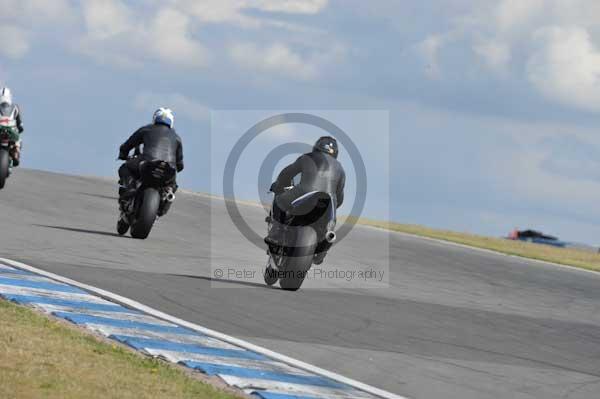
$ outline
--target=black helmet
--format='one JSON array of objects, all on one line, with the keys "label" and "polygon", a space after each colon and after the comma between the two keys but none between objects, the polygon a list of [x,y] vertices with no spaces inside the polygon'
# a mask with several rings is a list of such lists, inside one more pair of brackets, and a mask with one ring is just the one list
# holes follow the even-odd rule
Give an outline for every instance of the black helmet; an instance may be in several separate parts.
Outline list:
[{"label": "black helmet", "polygon": [[338,147],[337,140],[330,136],[323,136],[318,139],[313,147],[313,151],[318,151],[323,152],[337,158],[338,154]]}]

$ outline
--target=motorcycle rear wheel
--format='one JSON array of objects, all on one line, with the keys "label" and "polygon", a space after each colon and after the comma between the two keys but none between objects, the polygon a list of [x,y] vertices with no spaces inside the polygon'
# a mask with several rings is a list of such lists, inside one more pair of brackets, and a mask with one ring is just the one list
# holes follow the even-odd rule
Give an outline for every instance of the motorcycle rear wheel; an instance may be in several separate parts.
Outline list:
[{"label": "motorcycle rear wheel", "polygon": [[312,265],[312,262],[317,245],[317,233],[312,227],[308,226],[294,228],[289,231],[294,235],[290,241],[294,247],[288,249],[288,253],[284,258],[281,263],[282,272],[280,272],[280,286],[283,290],[296,291],[301,287],[306,276]]},{"label": "motorcycle rear wheel", "polygon": [[149,187],[144,190],[142,202],[139,206],[137,218],[131,227],[131,236],[134,238],[143,239],[147,238],[151,230],[156,219],[161,200],[159,192],[154,188]]},{"label": "motorcycle rear wheel", "polygon": [[10,172],[9,167],[10,169],[10,157],[9,153],[6,149],[2,148],[0,148],[0,189],[4,188],[5,184]]}]

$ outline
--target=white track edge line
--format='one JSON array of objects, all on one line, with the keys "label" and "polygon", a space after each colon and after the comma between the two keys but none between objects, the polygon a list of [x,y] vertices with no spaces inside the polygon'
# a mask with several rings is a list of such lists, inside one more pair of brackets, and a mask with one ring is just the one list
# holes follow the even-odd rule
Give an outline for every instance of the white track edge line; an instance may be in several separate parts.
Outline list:
[{"label": "white track edge line", "polygon": [[577,267],[538,259],[530,258],[524,256],[509,254],[494,250],[472,246],[465,244],[413,234],[399,231],[395,231],[387,229],[388,228],[361,224],[356,225],[364,228],[373,229],[416,239],[420,240],[427,241],[449,246],[457,247],[471,251],[484,253],[501,257],[507,257],[515,260],[540,264],[581,272],[591,273],[597,276],[600,276],[600,271],[596,271]]},{"label": "white track edge line", "polygon": [[[513,258],[519,260],[552,266],[576,271],[592,273],[600,277],[600,271],[596,271],[558,263],[530,258],[524,256],[509,254],[494,250],[472,246],[451,241],[424,236],[405,232],[392,230],[388,228],[379,226],[375,226],[358,222],[355,226],[369,229],[373,229],[412,238],[460,248],[499,256]],[[188,195],[203,197],[212,200],[232,201],[232,199],[226,199],[225,197],[208,193],[196,192],[185,190],[179,190]],[[263,208],[263,204],[248,200],[233,200],[239,205]]]},{"label": "white track edge line", "polygon": [[27,270],[82,289],[119,303],[128,307],[139,310],[155,317],[171,322],[212,337],[280,361],[287,364],[322,376],[350,386],[356,389],[387,399],[408,399],[407,397],[401,396],[366,384],[287,356],[237,338],[206,328],[170,315],[123,296],[52,273],[37,268],[20,262],[0,257],[0,261],[20,269]]}]

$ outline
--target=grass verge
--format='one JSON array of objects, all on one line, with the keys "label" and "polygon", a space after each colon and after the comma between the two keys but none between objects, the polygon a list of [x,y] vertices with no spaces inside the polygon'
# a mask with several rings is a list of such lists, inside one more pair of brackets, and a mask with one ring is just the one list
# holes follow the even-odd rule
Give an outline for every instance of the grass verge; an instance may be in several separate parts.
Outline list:
[{"label": "grass verge", "polygon": [[566,248],[558,248],[546,245],[481,236],[465,233],[434,229],[421,226],[371,220],[362,218],[358,219],[359,224],[382,228],[394,231],[400,232],[457,243],[479,248],[492,250],[506,254],[527,258],[546,261],[600,272],[600,254],[589,251]]},{"label": "grass verge", "polygon": [[50,318],[31,309],[0,299],[0,398],[10,399],[47,398],[67,399],[76,398],[96,399],[113,398],[163,398],[167,399],[192,398],[233,399],[237,396],[220,390],[190,376],[184,370],[161,361],[144,357],[116,344],[111,344],[81,330],[77,327]]}]

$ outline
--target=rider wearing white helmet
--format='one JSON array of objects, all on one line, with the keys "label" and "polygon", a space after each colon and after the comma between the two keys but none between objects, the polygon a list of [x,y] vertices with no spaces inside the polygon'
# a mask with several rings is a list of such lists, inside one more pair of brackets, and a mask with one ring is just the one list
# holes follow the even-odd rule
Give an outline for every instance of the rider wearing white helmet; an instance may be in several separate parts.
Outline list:
[{"label": "rider wearing white helmet", "polygon": [[[120,146],[119,159],[127,161],[119,168],[120,184],[119,194],[121,199],[134,192],[133,183],[139,175],[139,163],[143,160],[160,160],[168,163],[179,172],[184,169],[182,142],[180,137],[173,128],[174,122],[174,112],[168,108],[160,108],[153,113],[152,124],[144,126],[139,129],[124,143]],[[129,158],[129,152],[135,148],[137,153],[133,158]],[[143,145],[143,153],[138,155],[136,150]],[[174,180],[172,186],[174,191],[178,188]]]},{"label": "rider wearing white helmet", "polygon": [[[8,87],[5,87],[0,90],[0,127],[9,128],[16,132],[20,135],[24,130],[21,116],[21,112],[18,105],[14,104],[11,91]],[[16,140],[11,148],[10,154],[13,160],[13,166],[17,167],[20,163],[21,140],[20,138]]]},{"label": "rider wearing white helmet", "polygon": [[172,130],[174,123],[174,114],[172,110],[168,108],[161,107],[154,112],[152,120],[154,124],[163,124],[169,126]]}]

